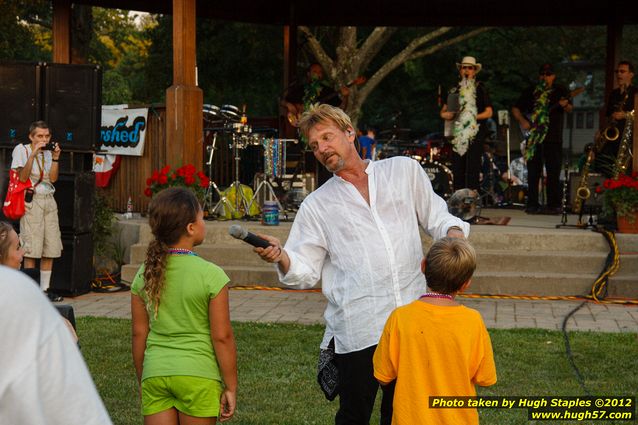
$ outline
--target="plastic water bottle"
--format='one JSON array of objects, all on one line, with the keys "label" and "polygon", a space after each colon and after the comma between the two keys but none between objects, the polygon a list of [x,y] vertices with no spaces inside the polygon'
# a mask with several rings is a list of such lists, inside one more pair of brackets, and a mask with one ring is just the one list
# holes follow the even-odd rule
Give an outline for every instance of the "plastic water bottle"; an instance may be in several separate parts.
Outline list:
[{"label": "plastic water bottle", "polygon": [[279,225],[279,207],[277,201],[272,200],[268,200],[264,202],[262,213],[262,225],[268,225],[272,226],[275,225]]},{"label": "plastic water bottle", "polygon": [[129,195],[126,208],[126,213],[125,218],[128,219],[132,219],[133,217],[133,205],[131,197]]}]

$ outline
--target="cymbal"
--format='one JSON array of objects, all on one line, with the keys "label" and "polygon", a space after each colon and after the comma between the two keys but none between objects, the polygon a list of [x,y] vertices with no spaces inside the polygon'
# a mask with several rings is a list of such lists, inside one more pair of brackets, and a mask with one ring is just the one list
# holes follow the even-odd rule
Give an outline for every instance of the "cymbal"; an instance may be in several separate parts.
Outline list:
[{"label": "cymbal", "polygon": [[396,139],[376,139],[376,142],[382,144],[397,146],[401,145],[402,146],[407,143],[408,143],[408,141],[394,138]]},{"label": "cymbal", "polygon": [[410,133],[412,129],[406,128],[390,128],[392,129],[388,129],[380,131],[379,134],[381,136],[389,136],[396,135],[394,136],[402,135],[406,135]]}]

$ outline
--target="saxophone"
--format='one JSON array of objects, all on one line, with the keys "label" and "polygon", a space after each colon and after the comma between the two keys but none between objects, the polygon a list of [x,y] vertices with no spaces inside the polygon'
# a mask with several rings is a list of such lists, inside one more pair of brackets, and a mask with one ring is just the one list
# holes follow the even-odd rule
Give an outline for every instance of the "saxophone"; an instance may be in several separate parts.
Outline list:
[{"label": "saxophone", "polygon": [[613,172],[613,178],[616,179],[622,174],[626,173],[629,161],[632,156],[630,145],[632,141],[634,118],[634,110],[626,113],[625,127],[624,128],[622,138],[620,142],[618,153],[615,162]]},{"label": "saxophone", "polygon": [[[607,141],[612,142],[617,140],[620,135],[618,127],[618,122],[612,118],[608,123],[606,127],[601,130],[601,136]],[[623,86],[619,87],[624,91],[624,95],[620,102],[616,103],[615,111],[620,112],[624,112],[624,106],[628,98],[629,91],[628,87]]]},{"label": "saxophone", "polygon": [[585,163],[583,167],[579,185],[575,193],[575,197],[572,206],[572,213],[576,214],[580,214],[582,207],[583,203],[591,196],[591,192],[588,186],[588,180],[590,167],[595,155],[596,143],[590,150],[587,158]]}]

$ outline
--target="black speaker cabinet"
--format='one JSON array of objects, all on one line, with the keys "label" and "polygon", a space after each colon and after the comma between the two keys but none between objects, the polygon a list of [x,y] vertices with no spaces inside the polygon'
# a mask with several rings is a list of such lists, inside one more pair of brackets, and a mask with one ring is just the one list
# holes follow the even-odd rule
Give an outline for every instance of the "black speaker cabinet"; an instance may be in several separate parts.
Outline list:
[{"label": "black speaker cabinet", "polygon": [[44,68],[44,102],[43,117],[50,127],[54,140],[60,143],[62,150],[83,151],[93,151],[98,144],[100,134],[101,118],[101,67],[93,65],[58,64],[47,64]]},{"label": "black speaker cabinet", "polygon": [[[603,183],[606,178],[602,175],[598,173],[589,173],[587,180],[587,186],[590,191],[590,197],[586,200],[585,205],[593,207],[602,207],[603,197],[596,193],[596,188],[603,185]],[[571,207],[575,198],[576,192],[581,183],[582,178],[580,173],[571,172],[569,175],[570,183],[569,188],[568,205]]]},{"label": "black speaker cabinet", "polygon": [[95,176],[93,172],[81,172],[70,174],[61,173],[55,185],[56,188],[55,197],[58,208],[58,214],[60,227],[63,232],[76,233],[82,233],[91,232],[94,215],[93,198],[95,190]]},{"label": "black speaker cabinet", "polygon": [[28,127],[33,122],[40,119],[41,109],[41,95],[42,65],[37,63],[20,63],[0,62],[0,145],[15,145],[17,141],[28,142]]},{"label": "black speaker cabinet", "polygon": [[53,265],[53,270],[51,282],[51,290],[62,295],[74,296],[83,294],[90,291],[90,284],[93,277],[93,244],[91,233],[77,234],[62,232],[63,253],[61,257],[54,260]]}]

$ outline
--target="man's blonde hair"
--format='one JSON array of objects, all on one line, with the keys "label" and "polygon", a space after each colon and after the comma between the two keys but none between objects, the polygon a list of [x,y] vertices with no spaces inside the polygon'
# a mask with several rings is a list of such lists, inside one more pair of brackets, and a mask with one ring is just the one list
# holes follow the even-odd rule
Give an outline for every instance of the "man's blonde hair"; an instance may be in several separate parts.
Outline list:
[{"label": "man's blonde hair", "polygon": [[426,257],[425,277],[426,277],[428,288],[436,292],[447,294],[452,294],[458,292],[466,282],[470,280],[476,268],[476,252],[469,242],[465,239],[445,237],[435,242],[430,249]]},{"label": "man's blonde hair", "polygon": [[344,131],[351,129],[354,131],[354,127],[349,116],[341,109],[327,104],[318,104],[318,103],[310,106],[308,110],[303,113],[298,123],[301,133],[307,140],[310,129],[317,124],[332,121],[340,129]]}]

